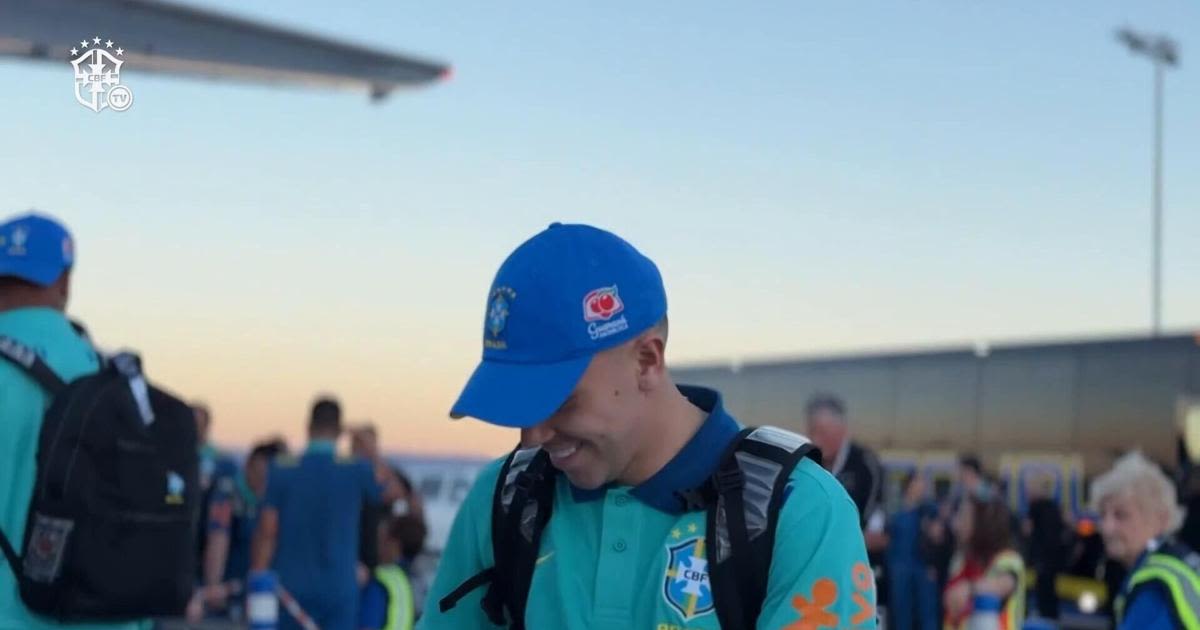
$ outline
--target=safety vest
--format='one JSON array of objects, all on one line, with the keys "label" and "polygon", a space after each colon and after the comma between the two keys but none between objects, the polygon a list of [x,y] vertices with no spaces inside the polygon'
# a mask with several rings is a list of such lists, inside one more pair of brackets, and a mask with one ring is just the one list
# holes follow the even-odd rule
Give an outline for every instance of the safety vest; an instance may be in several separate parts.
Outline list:
[{"label": "safety vest", "polygon": [[[1019,630],[1025,617],[1026,592],[1025,568],[1023,560],[1018,552],[1006,549],[995,556],[981,577],[990,578],[1006,575],[1012,575],[1016,581],[1014,590],[1004,601],[999,614],[999,630]],[[951,565],[951,584],[966,579],[963,555],[959,554],[954,559]],[[948,612],[942,630],[963,630],[968,627],[969,612],[957,618],[951,619]]]},{"label": "safety vest", "polygon": [[990,577],[994,575],[1012,575],[1016,582],[1013,593],[1005,600],[1001,613],[1001,630],[1019,630],[1025,617],[1026,599],[1025,567],[1024,562],[1020,554],[1014,551],[1009,550],[1002,552],[996,556],[986,574]]},{"label": "safety vest", "polygon": [[1164,543],[1150,553],[1142,564],[1134,570],[1126,588],[1113,604],[1118,618],[1123,619],[1127,601],[1133,598],[1139,589],[1158,583],[1168,595],[1172,604],[1172,612],[1178,626],[1186,630],[1200,630],[1200,555],[1177,543]]},{"label": "safety vest", "polygon": [[383,586],[387,594],[387,615],[384,630],[412,630],[414,626],[414,603],[413,594],[410,582],[404,570],[394,565],[380,566],[375,569],[374,577]]}]

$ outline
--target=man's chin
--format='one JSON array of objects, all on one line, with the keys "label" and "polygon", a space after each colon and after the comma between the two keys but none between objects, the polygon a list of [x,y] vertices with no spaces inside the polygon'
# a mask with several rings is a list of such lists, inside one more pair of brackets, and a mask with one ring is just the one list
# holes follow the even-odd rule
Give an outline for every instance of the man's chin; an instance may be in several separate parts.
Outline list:
[{"label": "man's chin", "polygon": [[564,471],[564,473],[573,486],[582,490],[595,490],[601,488],[608,483],[601,475],[582,473],[578,472],[573,473]]}]

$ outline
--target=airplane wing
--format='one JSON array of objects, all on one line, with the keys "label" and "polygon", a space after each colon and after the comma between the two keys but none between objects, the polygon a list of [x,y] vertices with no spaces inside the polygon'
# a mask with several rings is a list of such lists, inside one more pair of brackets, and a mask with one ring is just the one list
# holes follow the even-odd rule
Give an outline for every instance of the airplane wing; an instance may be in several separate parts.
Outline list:
[{"label": "airplane wing", "polygon": [[[449,75],[448,65],[325,38],[162,0],[0,0],[0,55],[67,63],[72,57],[70,50],[84,44],[105,46],[110,39],[121,50],[126,69],[256,82],[301,84],[306,86],[344,88],[365,91],[378,100],[397,88],[421,86]],[[90,41],[96,36],[102,39],[97,45]]]}]

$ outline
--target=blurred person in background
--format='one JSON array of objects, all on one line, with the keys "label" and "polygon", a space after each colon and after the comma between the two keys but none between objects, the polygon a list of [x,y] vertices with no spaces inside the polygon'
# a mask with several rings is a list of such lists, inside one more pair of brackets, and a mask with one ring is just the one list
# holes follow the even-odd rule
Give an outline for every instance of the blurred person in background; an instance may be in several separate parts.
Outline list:
[{"label": "blurred person in background", "polygon": [[1195,549],[1200,547],[1200,466],[1192,469],[1181,488],[1181,499],[1186,508],[1186,516],[1178,535],[1180,541]]},{"label": "blurred person in background", "polygon": [[[848,424],[845,403],[839,398],[830,394],[818,394],[809,400],[806,407],[807,437],[821,450],[824,466],[834,475],[847,491],[858,509],[864,527],[881,534],[884,523],[871,523],[872,518],[877,521],[884,517],[881,506],[883,482],[882,468],[874,451],[852,440]],[[872,542],[868,539],[869,549]]]},{"label": "blurred person in background", "polygon": [[1119,630],[1200,630],[1200,554],[1170,537],[1182,520],[1173,485],[1159,467],[1136,451],[1120,458],[1110,471],[1096,479],[1091,490],[1092,507],[1100,513],[1100,528],[1107,554],[1128,569],[1129,573],[1116,600],[1115,609]]},{"label": "blurred person in background", "polygon": [[1029,559],[1036,573],[1035,598],[1037,614],[1044,619],[1057,619],[1059,615],[1057,594],[1055,587],[1056,576],[1066,567],[1067,528],[1060,504],[1053,498],[1052,489],[1046,480],[1031,480],[1027,487],[1027,493],[1030,498],[1027,515],[1022,522],[1022,528],[1028,542]]},{"label": "blurred person in background", "polygon": [[938,605],[937,574],[927,557],[928,551],[927,530],[937,518],[937,507],[929,500],[926,479],[921,473],[908,473],[903,484],[903,506],[891,518],[888,528],[889,541],[886,554],[890,601],[889,600],[890,627],[896,630],[935,630],[939,624]]},{"label": "blurred person in background", "polygon": [[[355,630],[360,588],[356,573],[360,516],[363,505],[391,502],[399,498],[402,492],[397,484],[380,484],[370,463],[358,458],[339,457],[336,452],[337,441],[342,432],[341,406],[334,398],[322,397],[313,404],[308,427],[309,443],[301,457],[284,456],[277,459],[268,476],[267,492],[261,508],[252,549],[251,579],[262,577],[261,572],[274,571],[280,583],[322,630]],[[300,624],[289,614],[280,614],[279,630],[300,629]]]},{"label": "blurred person in background", "polygon": [[269,467],[274,460],[288,451],[283,439],[273,439],[255,445],[246,459],[244,470],[233,477],[220,477],[215,483],[208,506],[207,541],[203,569],[203,585],[188,612],[189,621],[196,622],[206,611],[210,616],[225,617],[236,622],[243,621],[244,614],[239,597],[233,597],[245,581],[250,567],[251,546],[258,518],[259,507],[266,494]]},{"label": "blurred person in background", "polygon": [[359,612],[359,630],[411,630],[420,613],[419,607],[428,590],[428,584],[419,587],[411,575],[412,560],[421,553],[427,532],[423,519],[413,514],[389,518],[379,524],[377,535],[378,563],[363,589]]},{"label": "blurred person in background", "polygon": [[968,497],[989,498],[995,489],[984,473],[981,462],[978,456],[974,454],[965,454],[960,457],[958,470],[959,492],[957,499],[960,501]]},{"label": "blurred person in background", "polygon": [[883,469],[875,452],[851,439],[845,402],[833,394],[819,393],[808,400],[805,411],[808,437],[821,451],[823,464],[846,490],[857,507],[871,565],[875,573],[879,602],[889,601],[883,551],[887,544],[886,515],[883,506]]},{"label": "blurred person in background", "polygon": [[[238,466],[234,458],[218,449],[211,441],[212,413],[207,404],[202,402],[194,402],[192,406],[193,414],[196,423],[199,458],[199,475],[201,495],[201,505],[198,523],[205,524],[209,522],[209,507],[212,501],[213,491],[221,480],[235,480],[238,475]],[[203,525],[196,528],[197,540],[197,557],[196,570],[197,584],[203,586],[204,570],[208,556],[208,531]]]},{"label": "blurred person in background", "polygon": [[[938,520],[930,526],[930,558],[937,572],[939,593],[944,593],[950,580],[951,564],[959,549],[959,541],[956,536],[955,518],[966,498],[971,496],[988,497],[992,491],[978,456],[972,453],[965,453],[960,455],[955,473],[955,482],[948,496],[939,503]],[[939,597],[939,609],[942,617],[945,617],[944,598]]]},{"label": "blurred person in background", "polygon": [[[64,225],[38,213],[9,218],[0,225],[0,333],[34,349],[59,377],[69,381],[98,371],[99,359],[91,343],[73,326],[66,315],[75,263],[73,239]],[[46,391],[17,366],[0,360],[0,529],[15,546],[22,545],[37,472],[36,455],[45,412],[51,400]],[[20,598],[14,570],[0,554],[0,629],[10,630],[133,630],[148,627],[149,621],[105,624],[63,624],[33,614]]]},{"label": "blurred person in background", "polygon": [[366,423],[350,431],[352,455],[365,460],[371,464],[377,480],[381,485],[398,484],[402,490],[403,496],[395,502],[376,505],[364,505],[360,520],[360,527],[358,559],[362,566],[359,572],[360,582],[364,582],[378,563],[378,528],[392,517],[412,513],[423,519],[423,507],[419,495],[413,491],[412,483],[402,471],[387,462],[379,445],[378,433],[374,424]]},{"label": "blurred person in background", "polygon": [[954,532],[958,545],[958,550],[951,564],[951,575],[944,594],[945,626],[948,630],[964,630],[972,614],[974,598],[979,595],[992,595],[1001,601],[999,620],[1001,630],[1018,630],[1024,621],[1026,592],[1025,564],[1013,541],[1010,512],[1006,504],[994,494],[984,497],[967,494],[960,503],[954,519]]},{"label": "blurred person in background", "polygon": [[1193,460],[1188,450],[1184,435],[1180,435],[1178,439],[1178,453],[1177,482],[1179,490],[1179,502],[1186,507],[1185,518],[1177,536],[1178,540],[1193,549],[1200,549],[1200,467]]},{"label": "blurred person in background", "polygon": [[934,571],[936,586],[937,619],[941,620],[944,616],[942,594],[949,580],[950,565],[955,554],[957,546],[953,533],[953,524],[954,505],[952,497],[947,497],[935,504],[936,510],[934,518],[926,524],[924,532],[926,560]]}]

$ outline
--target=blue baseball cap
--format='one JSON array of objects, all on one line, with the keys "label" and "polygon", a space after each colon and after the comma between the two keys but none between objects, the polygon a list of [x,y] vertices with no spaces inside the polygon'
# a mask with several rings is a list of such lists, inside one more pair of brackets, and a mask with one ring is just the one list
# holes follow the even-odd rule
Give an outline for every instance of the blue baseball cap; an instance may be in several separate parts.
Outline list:
[{"label": "blue baseball cap", "polygon": [[660,272],[653,262],[615,234],[590,226],[555,223],[519,246],[501,265],[488,294],[484,322],[482,359],[450,411],[452,418],[472,417],[501,426],[527,428],[546,420],[567,400],[596,353],[620,345],[654,326],[667,314],[667,301]]},{"label": "blue baseball cap", "polygon": [[9,219],[0,225],[0,276],[16,277],[39,286],[50,286],[74,263],[74,245],[71,235],[62,224],[52,218],[34,213],[30,213]]}]

